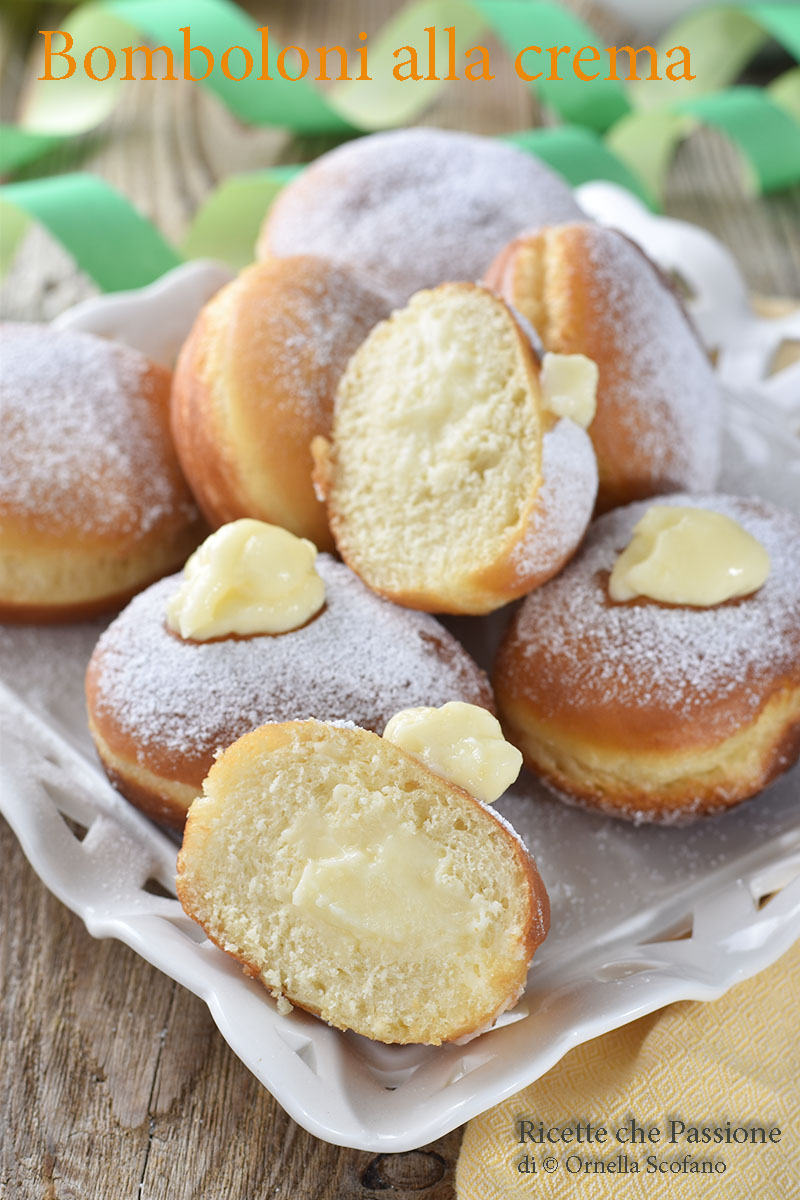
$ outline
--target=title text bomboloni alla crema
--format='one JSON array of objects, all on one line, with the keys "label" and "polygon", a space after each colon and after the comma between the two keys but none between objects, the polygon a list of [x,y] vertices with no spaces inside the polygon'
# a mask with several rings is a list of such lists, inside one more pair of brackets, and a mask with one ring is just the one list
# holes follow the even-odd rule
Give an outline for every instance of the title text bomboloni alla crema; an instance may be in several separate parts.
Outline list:
[{"label": "title text bomboloni alla crema", "polygon": [[[220,54],[218,64],[210,48],[201,44],[193,45],[190,25],[178,28],[173,45],[111,47],[104,45],[76,48],[73,37],[67,30],[39,30],[44,40],[44,68],[39,80],[58,81],[73,77],[81,63],[85,77],[100,83],[113,77],[123,81],[184,79],[202,83],[217,67],[226,79],[236,82],[255,76],[257,81],[314,79],[319,82],[370,80],[367,44],[348,51],[342,46],[321,46],[309,51],[299,46],[289,46],[270,56],[268,25],[257,29],[261,41],[257,49],[238,45],[230,46]],[[689,47],[678,45],[667,50],[661,57],[653,46],[572,47],[527,45],[518,51],[514,64],[517,75],[526,82],[561,81],[569,74],[581,80],[631,81],[642,79],[693,80]],[[407,45],[394,49],[392,75],[398,82],[421,81],[493,81],[489,48],[478,44],[458,55],[455,27],[424,27],[421,46]],[[367,41],[363,31],[358,34],[359,42]],[[162,74],[154,73],[157,64]]]}]

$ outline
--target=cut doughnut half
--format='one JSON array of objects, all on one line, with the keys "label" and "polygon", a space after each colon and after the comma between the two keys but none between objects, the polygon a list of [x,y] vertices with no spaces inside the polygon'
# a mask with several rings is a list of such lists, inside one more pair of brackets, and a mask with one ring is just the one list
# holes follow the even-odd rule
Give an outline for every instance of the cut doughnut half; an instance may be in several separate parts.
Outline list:
[{"label": "cut doughnut half", "polygon": [[368,731],[309,721],[261,726],[225,751],[210,770],[202,795],[192,804],[178,862],[177,890],[184,908],[222,949],[235,957],[280,1000],[310,1011],[333,1025],[387,1043],[440,1043],[486,1028],[521,995],[532,953],[548,933],[549,908],[546,890],[526,849],[510,828],[488,808],[393,745]]},{"label": "cut doughnut half", "polygon": [[486,613],[526,593],[558,572],[578,546],[591,516],[597,485],[596,463],[588,434],[572,421],[557,419],[542,406],[538,363],[529,335],[509,307],[482,286],[458,282],[418,293],[405,308],[377,326],[350,360],[337,391],[332,442],[317,437],[312,444],[317,488],[327,500],[331,527],[341,556],[377,592],[409,607],[453,613]]}]

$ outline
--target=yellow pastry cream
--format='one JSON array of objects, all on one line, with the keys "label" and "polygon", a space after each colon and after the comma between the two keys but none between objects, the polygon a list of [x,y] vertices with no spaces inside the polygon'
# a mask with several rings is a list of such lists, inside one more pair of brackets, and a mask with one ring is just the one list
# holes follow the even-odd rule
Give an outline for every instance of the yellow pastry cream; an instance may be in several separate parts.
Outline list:
[{"label": "yellow pastry cream", "polygon": [[402,710],[390,719],[384,731],[384,738],[411,754],[440,775],[459,786],[483,802],[492,804],[518,777],[522,762],[522,754],[504,739],[500,724],[492,714],[479,706],[453,701],[438,708],[422,707]]},{"label": "yellow pastry cream", "polygon": [[623,602],[640,596],[675,605],[709,607],[756,592],[765,582],[770,570],[769,556],[762,544],[731,518],[709,509],[653,504],[634,528],[632,540],[618,558],[610,576],[608,590],[612,601]]},{"label": "yellow pastry cream", "polygon": [[556,416],[570,418],[585,429],[592,423],[596,410],[596,394],[598,378],[598,368],[593,360],[582,354],[565,355],[547,352],[542,359],[540,377],[544,406]]},{"label": "yellow pastry cream", "polygon": [[316,548],[309,540],[299,538],[282,528],[247,517],[222,526],[197,549],[185,564],[183,581],[167,606],[167,626],[184,639],[205,640],[233,635],[281,634],[304,625],[325,603],[325,585],[315,568]]},{"label": "yellow pastry cream", "polygon": [[[291,897],[292,904],[313,919],[320,919],[353,935],[359,944],[372,939],[422,949],[445,937],[466,942],[489,923],[495,906],[479,895],[470,895],[465,885],[454,876],[448,856],[425,834],[402,826],[386,830],[392,816],[388,811],[360,815],[355,821],[327,825],[317,814],[299,812],[290,830],[280,838],[279,852],[288,847],[305,863]],[[339,783],[333,795],[351,793],[356,812],[360,798],[351,786]]]}]

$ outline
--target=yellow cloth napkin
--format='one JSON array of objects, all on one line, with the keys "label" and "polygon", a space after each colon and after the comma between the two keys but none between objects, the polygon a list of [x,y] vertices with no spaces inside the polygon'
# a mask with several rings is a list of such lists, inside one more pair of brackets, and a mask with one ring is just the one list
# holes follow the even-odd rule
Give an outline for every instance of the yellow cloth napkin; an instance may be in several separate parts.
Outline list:
[{"label": "yellow cloth napkin", "polygon": [[[536,1083],[467,1124],[456,1174],[457,1200],[513,1200],[517,1198],[603,1200],[659,1200],[668,1196],[697,1200],[796,1200],[800,1195],[800,941],[779,962],[711,1003],[681,1002],[579,1046]],[[577,1125],[605,1126],[609,1133],[605,1144],[520,1142],[520,1133]],[[780,1141],[726,1143],[689,1141],[691,1126],[725,1130],[727,1121],[733,1129],[780,1128]],[[645,1144],[617,1141],[616,1130],[629,1137],[631,1118],[646,1129],[658,1127],[659,1139]],[[688,1165],[705,1160],[717,1166],[703,1173],[669,1167],[674,1160],[681,1164],[688,1154]],[[584,1163],[599,1159],[618,1164],[613,1173]],[[648,1171],[648,1158],[667,1167]],[[528,1172],[517,1167],[527,1154]],[[640,1167],[637,1174],[629,1166],[634,1159]]]}]

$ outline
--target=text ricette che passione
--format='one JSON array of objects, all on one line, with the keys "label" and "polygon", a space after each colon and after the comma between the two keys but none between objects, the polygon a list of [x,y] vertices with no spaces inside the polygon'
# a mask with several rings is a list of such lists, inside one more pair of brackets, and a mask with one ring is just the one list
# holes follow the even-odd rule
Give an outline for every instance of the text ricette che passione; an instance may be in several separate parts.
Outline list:
[{"label": "text ricette che passione", "polygon": [[[80,46],[68,30],[42,30],[44,65],[39,80],[56,81],[70,78],[82,69],[87,78],[101,83],[113,77],[123,81],[185,79],[200,83],[217,70],[230,81],[238,82],[253,77],[258,81],[314,79],[319,82],[372,81],[366,32],[358,33],[359,47],[348,50],[342,45],[316,47],[308,50],[296,44],[271,52],[269,26],[258,27],[259,42],[251,46],[233,45],[216,54],[203,43],[192,44],[191,26],[178,27],[168,45],[111,47],[106,45]],[[571,76],[581,81],[692,80],[690,48],[679,44],[659,53],[654,46],[542,46],[531,44],[520,48],[513,60],[516,74],[526,82],[562,81]],[[455,25],[439,29],[433,25],[422,29],[419,44],[407,44],[392,51],[391,76],[398,82],[425,81],[492,81],[494,76],[489,48],[479,43],[460,52]]]}]

